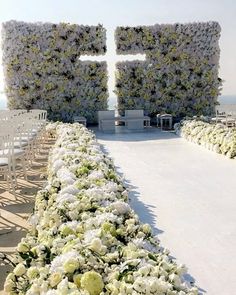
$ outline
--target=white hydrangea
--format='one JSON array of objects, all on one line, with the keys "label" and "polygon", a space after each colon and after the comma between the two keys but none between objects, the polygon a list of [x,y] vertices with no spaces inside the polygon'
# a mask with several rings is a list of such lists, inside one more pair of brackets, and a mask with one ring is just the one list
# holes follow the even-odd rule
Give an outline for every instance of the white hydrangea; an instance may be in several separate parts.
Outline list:
[{"label": "white hydrangea", "polygon": [[99,171],[95,170],[93,171],[88,175],[88,179],[95,180],[103,179],[104,177],[104,175],[102,171],[98,170]]},{"label": "white hydrangea", "polygon": [[55,161],[54,162],[52,167],[54,172],[57,173],[59,169],[61,169],[65,164],[65,162],[60,159],[59,159]]},{"label": "white hydrangea", "polygon": [[129,205],[126,203],[121,201],[117,201],[115,202],[111,205],[112,209],[114,209],[116,213],[120,214],[124,214],[128,213],[131,209]]}]

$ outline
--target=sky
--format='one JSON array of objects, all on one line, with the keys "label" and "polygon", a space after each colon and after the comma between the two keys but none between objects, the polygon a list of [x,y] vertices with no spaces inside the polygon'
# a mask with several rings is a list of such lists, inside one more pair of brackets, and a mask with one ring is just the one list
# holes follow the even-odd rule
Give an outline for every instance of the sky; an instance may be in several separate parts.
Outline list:
[{"label": "sky", "polygon": [[[221,54],[220,61],[220,71],[219,76],[225,81],[223,87],[222,95],[236,95],[236,36],[235,32],[236,26],[236,0],[0,0],[0,23],[10,20],[16,20],[30,22],[54,22],[52,23],[66,22],[87,25],[95,25],[99,23],[103,24],[107,31],[107,43],[108,51],[105,57],[98,57],[98,60],[105,60],[108,62],[109,78],[109,91],[110,97],[115,95],[111,92],[114,88],[114,78],[115,62],[124,60],[122,56],[117,56],[115,52],[114,31],[117,26],[134,25],[153,25],[157,23],[173,23],[178,22],[182,23],[200,21],[218,21],[222,29],[220,41]],[[2,68],[0,64],[0,91],[4,90],[4,82]],[[143,59],[145,56],[131,56],[125,59]]]}]

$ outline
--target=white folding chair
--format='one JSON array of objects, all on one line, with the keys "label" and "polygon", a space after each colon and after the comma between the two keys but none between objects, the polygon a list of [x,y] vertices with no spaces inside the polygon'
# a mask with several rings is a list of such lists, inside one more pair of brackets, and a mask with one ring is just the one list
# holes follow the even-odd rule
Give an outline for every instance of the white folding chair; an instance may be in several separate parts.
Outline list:
[{"label": "white folding chair", "polygon": [[5,181],[6,179],[8,191],[10,192],[10,184],[13,191],[14,196],[15,194],[15,186],[13,182],[12,176],[12,172],[11,167],[12,167],[11,156],[11,150],[12,148],[11,143],[10,136],[6,131],[2,130],[1,129],[0,136],[0,174],[3,174]]}]

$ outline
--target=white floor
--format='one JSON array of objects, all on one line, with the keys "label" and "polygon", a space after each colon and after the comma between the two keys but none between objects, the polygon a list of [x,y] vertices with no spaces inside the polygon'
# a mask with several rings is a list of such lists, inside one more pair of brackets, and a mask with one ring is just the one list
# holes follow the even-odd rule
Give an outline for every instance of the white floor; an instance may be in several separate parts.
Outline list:
[{"label": "white floor", "polygon": [[162,245],[169,249],[178,262],[186,264],[189,270],[189,279],[195,279],[198,286],[209,295],[236,295],[236,160],[231,160],[207,150],[199,146],[188,142],[172,134],[155,129],[149,132],[139,133],[128,133],[110,134],[96,133],[98,139],[118,166],[132,187],[131,198],[131,205],[138,213],[142,221],[150,223],[158,234]]}]

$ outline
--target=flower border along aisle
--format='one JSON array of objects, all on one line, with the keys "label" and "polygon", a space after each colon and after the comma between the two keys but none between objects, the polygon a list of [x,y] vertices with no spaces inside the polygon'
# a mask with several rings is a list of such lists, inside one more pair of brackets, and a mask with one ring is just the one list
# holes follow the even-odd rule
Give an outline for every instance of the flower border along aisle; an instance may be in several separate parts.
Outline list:
[{"label": "flower border along aisle", "polygon": [[187,271],[183,265],[177,265],[170,257],[167,250],[161,248],[157,238],[152,235],[150,226],[146,224],[141,224],[137,216],[127,202],[128,194],[122,183],[122,179],[116,174],[112,161],[102,152],[93,134],[84,127],[78,124],[60,124],[56,126],[58,138],[49,158],[48,175],[48,185],[37,194],[34,214],[31,218],[31,230],[18,246],[18,254],[14,261],[16,266],[6,279],[5,290],[10,294],[25,294],[30,295],[45,294],[49,295],[78,294],[90,295],[107,294],[168,294],[193,295],[198,294],[197,288],[189,286],[183,279],[183,274]]},{"label": "flower border along aisle", "polygon": [[221,124],[213,124],[213,125],[198,119],[187,119],[189,120],[184,120],[174,125],[176,134],[181,136],[189,141],[202,145],[212,151],[225,155],[230,158],[236,158],[236,128],[229,128]]}]

